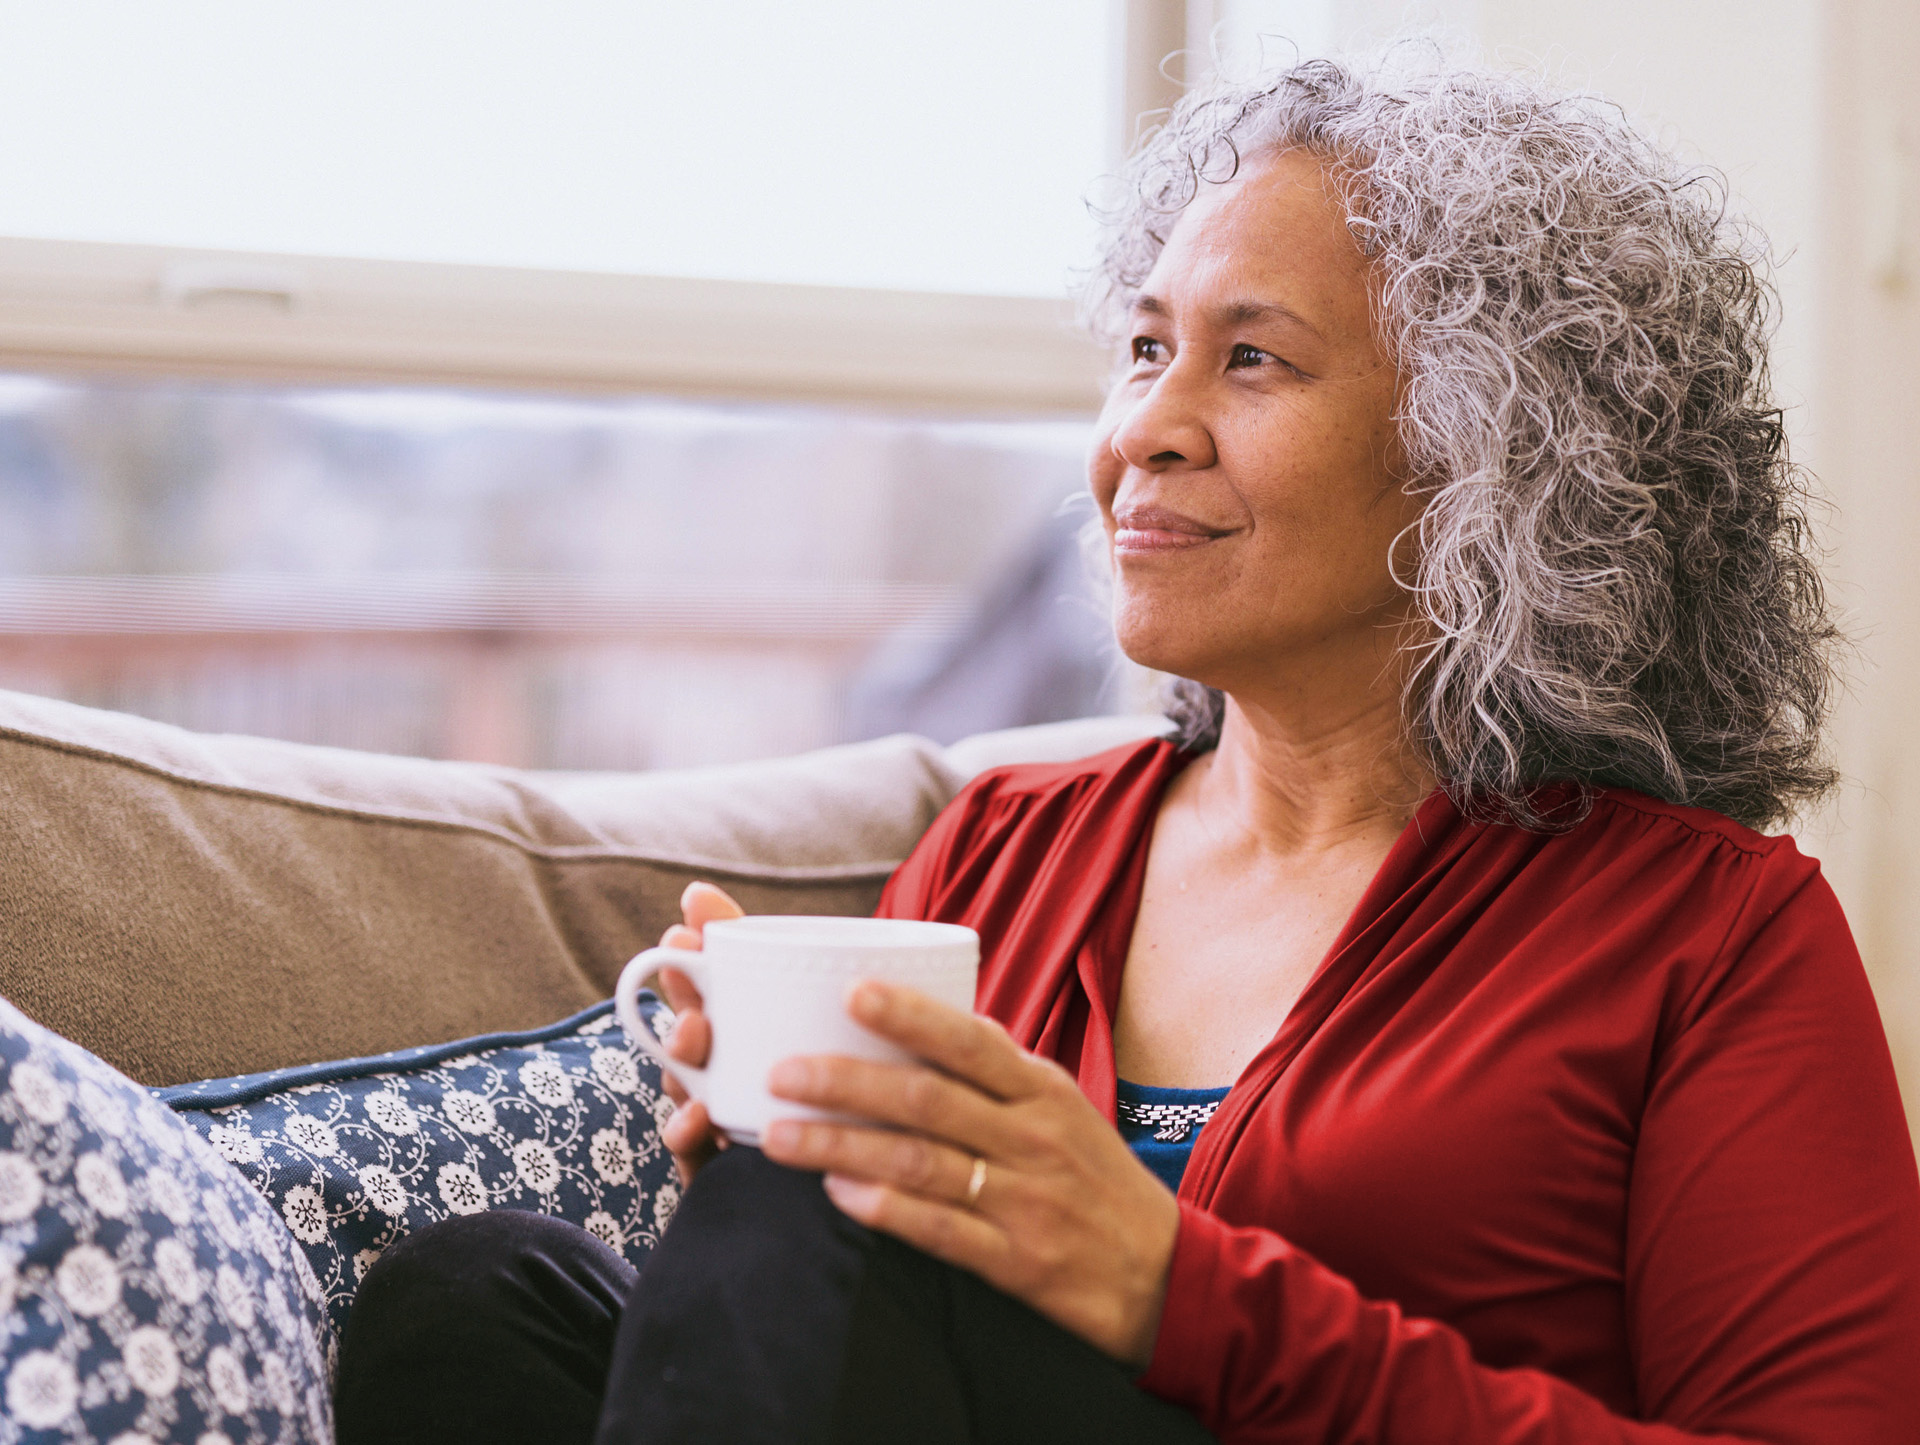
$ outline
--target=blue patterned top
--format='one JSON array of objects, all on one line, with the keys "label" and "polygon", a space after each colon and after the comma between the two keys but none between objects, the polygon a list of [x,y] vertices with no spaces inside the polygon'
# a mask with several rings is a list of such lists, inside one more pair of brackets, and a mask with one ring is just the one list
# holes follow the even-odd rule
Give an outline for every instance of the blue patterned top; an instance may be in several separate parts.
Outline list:
[{"label": "blue patterned top", "polygon": [[1199,1133],[1229,1092],[1229,1088],[1185,1089],[1138,1085],[1121,1079],[1117,1084],[1116,1113],[1120,1134],[1134,1152],[1170,1189],[1177,1192]]}]

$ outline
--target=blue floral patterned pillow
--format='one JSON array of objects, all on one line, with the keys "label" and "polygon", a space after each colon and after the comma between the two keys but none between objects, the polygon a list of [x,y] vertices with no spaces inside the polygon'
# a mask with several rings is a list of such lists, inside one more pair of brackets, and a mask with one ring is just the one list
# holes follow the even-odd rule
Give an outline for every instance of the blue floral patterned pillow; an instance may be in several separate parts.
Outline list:
[{"label": "blue floral patterned pillow", "polygon": [[[586,1228],[638,1266],[655,1243],[678,1201],[678,1181],[657,1131],[672,1106],[661,1091],[658,1068],[632,1055],[607,1002],[540,1031],[487,1036],[373,1057],[191,1084],[156,1091],[264,1194],[306,1251],[335,1330],[343,1326],[362,1276],[387,1245],[429,1222],[488,1209],[517,1208],[555,1215]],[[641,995],[648,1022],[667,1012],[651,994]]]},{"label": "blue floral patterned pillow", "polygon": [[114,1445],[322,1445],[332,1438],[319,1286],[288,1232],[257,1193],[181,1121],[103,1061],[0,1002],[0,1377],[0,1442],[110,1442]]}]

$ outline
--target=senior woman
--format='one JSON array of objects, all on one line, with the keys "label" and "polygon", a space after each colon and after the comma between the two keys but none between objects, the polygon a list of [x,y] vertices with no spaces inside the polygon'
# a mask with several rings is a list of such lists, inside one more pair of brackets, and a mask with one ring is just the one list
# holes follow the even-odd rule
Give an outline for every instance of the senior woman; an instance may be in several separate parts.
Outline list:
[{"label": "senior woman", "polygon": [[[1185,1440],[1339,1442],[1903,1442],[1920,1439],[1920,1188],[1883,1036],[1847,927],[1816,865],[1766,829],[1832,785],[1819,751],[1831,637],[1765,372],[1769,293],[1715,199],[1601,107],[1471,71],[1400,75],[1317,62],[1185,102],[1140,158],[1102,273],[1130,349],[1093,445],[1089,477],[1111,551],[1115,631],[1129,657],[1179,678],[1175,734],[1076,763],[990,771],[949,806],[885,890],[882,914],[967,923],[983,938],[977,1018],[878,983],[854,991],[854,1016],[926,1061],[916,1068],[797,1058],[775,1070],[775,1092],[873,1122],[776,1124],[758,1150],[717,1148],[700,1105],[683,1105],[666,1134],[693,1182],[622,1315],[619,1271],[515,1244],[506,1254],[577,1284],[510,1348],[448,1350],[381,1384],[378,1339],[446,1277],[449,1245],[399,1246],[370,1274],[342,1355],[341,1439],[373,1439],[366,1401],[411,1390],[419,1419],[475,1400],[479,1434],[540,1393],[525,1360],[566,1354],[584,1437],[601,1440]],[[686,979],[670,977],[680,1058],[703,1058],[709,1033]],[[733,906],[696,886],[678,945]],[[473,1317],[534,1317],[482,1288]]]}]

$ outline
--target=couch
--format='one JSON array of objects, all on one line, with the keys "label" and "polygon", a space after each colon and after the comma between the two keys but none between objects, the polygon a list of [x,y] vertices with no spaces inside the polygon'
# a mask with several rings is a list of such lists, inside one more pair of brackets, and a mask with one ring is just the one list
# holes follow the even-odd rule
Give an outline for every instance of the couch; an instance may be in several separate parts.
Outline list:
[{"label": "couch", "polygon": [[692,878],[716,880],[753,912],[863,914],[934,815],[976,771],[1002,763],[1080,757],[1152,732],[1158,718],[1102,718],[982,735],[945,748],[905,735],[772,761],[661,774],[551,774],[367,754],[251,738],[196,735],[166,725],[21,694],[0,693],[0,997],[150,1087],[266,1070],[547,1024],[608,996],[622,964],[678,917],[677,896]]}]

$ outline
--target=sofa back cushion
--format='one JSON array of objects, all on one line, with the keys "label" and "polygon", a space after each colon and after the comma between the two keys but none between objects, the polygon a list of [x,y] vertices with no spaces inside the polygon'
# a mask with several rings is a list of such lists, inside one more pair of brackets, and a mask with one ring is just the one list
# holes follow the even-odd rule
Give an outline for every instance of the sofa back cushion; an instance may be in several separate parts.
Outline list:
[{"label": "sofa back cushion", "polygon": [[884,880],[963,780],[931,743],[902,737],[732,768],[621,776],[547,775],[187,732],[161,724],[15,693],[0,696],[0,996],[147,1085],[166,1085],[548,1024],[609,995],[620,966],[676,918],[678,892],[695,876],[716,879],[753,912],[868,913]]}]

